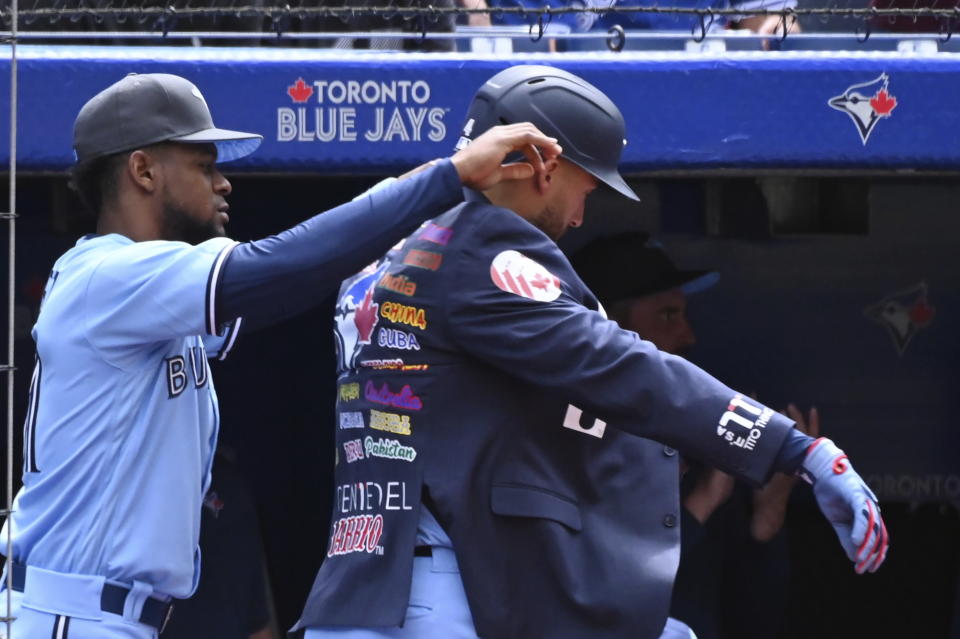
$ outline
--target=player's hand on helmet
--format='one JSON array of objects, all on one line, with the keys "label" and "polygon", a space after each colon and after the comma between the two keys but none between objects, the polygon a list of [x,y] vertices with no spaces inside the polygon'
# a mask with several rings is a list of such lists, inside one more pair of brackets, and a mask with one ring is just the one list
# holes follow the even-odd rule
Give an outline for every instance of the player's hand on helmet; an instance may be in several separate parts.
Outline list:
[{"label": "player's hand on helmet", "polygon": [[810,448],[799,472],[802,477],[813,485],[814,494],[821,510],[833,527],[849,559],[854,562],[857,574],[876,571],[885,559],[889,543],[889,538],[876,497],[852,466],[844,453],[829,438],[818,438]]},{"label": "player's hand on helmet", "polygon": [[[526,179],[546,171],[544,163],[559,157],[562,151],[555,138],[547,137],[531,123],[520,123],[493,127],[479,136],[466,147],[457,152],[451,159],[462,181],[466,186],[478,190],[487,189],[504,180]],[[506,156],[514,152],[522,152],[527,161],[503,164]]]}]

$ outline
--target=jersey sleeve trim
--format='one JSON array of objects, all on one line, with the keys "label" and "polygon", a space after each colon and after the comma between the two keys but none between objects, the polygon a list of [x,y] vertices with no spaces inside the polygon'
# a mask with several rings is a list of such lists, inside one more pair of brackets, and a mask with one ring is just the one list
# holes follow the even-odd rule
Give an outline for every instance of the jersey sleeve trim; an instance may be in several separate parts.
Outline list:
[{"label": "jersey sleeve trim", "polygon": [[206,333],[212,335],[216,336],[218,324],[215,314],[216,300],[216,292],[219,287],[222,273],[222,267],[232,250],[240,243],[234,242],[222,249],[215,260],[210,272],[208,279],[206,291],[206,321],[205,325]]},{"label": "jersey sleeve trim", "polygon": [[217,358],[218,361],[224,361],[232,350],[238,336],[243,319],[242,317],[238,317],[231,323],[228,334],[225,339],[224,344]]}]

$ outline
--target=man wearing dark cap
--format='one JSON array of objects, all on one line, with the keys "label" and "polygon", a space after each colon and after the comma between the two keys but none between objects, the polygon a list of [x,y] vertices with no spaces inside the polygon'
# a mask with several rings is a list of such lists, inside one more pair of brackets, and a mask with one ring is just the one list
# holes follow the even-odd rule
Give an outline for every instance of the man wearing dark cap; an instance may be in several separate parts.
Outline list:
[{"label": "man wearing dark cap", "polygon": [[[5,567],[12,580],[12,638],[148,639],[157,635],[171,611],[171,599],[189,597],[199,581],[198,532],[219,425],[217,402],[206,357],[227,355],[242,321],[263,325],[304,309],[418,225],[462,199],[462,186],[482,187],[542,170],[542,158],[552,161],[560,149],[528,123],[498,128],[482,143],[377,192],[313,218],[285,232],[257,242],[237,243],[225,237],[231,186],[215,164],[246,156],[260,144],[260,135],[216,128],[200,90],[182,77],[164,74],[131,75],[112,85],[84,104],[74,124],[74,182],[84,202],[97,214],[97,233],[82,238],[53,266],[33,335],[38,349],[25,426],[23,485],[3,533],[12,535],[12,553]],[[506,154],[524,149],[533,164],[500,165]]]},{"label": "man wearing dark cap", "polygon": [[680,355],[695,343],[695,336],[687,320],[686,313],[687,296],[713,286],[719,278],[718,272],[699,270],[679,270],[662,249],[643,233],[626,233],[593,242],[579,252],[572,260],[575,269],[603,305],[609,316],[624,328],[632,330],[664,352]]},{"label": "man wearing dark cap", "polygon": [[[690,625],[700,639],[715,639],[722,636],[765,639],[777,635],[783,616],[789,567],[785,539],[780,535],[794,478],[778,473],[761,489],[750,492],[735,486],[734,477],[715,468],[694,463],[694,471],[687,473],[687,460],[680,460],[684,470],[681,517],[681,557],[671,603],[671,615]],[[678,269],[662,247],[645,233],[636,232],[595,239],[571,258],[575,269],[597,296],[615,322],[656,345],[659,350],[682,356],[697,340],[686,315],[687,297],[714,285],[720,277],[716,271]],[[743,615],[738,607],[727,613],[728,591],[746,587],[755,592],[753,614]],[[819,415],[812,408],[808,420],[792,403],[786,411],[801,431],[816,438],[819,433]]]}]

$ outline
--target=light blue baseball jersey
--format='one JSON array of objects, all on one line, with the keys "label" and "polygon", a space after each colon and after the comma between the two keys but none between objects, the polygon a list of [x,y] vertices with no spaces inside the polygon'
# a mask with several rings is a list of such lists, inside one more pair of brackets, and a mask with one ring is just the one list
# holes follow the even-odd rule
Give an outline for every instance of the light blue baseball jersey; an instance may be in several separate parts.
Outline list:
[{"label": "light blue baseball jersey", "polygon": [[121,235],[87,236],[57,260],[49,279],[33,334],[38,353],[24,433],[24,482],[7,525],[11,527],[14,558],[25,564],[65,573],[103,576],[126,584],[137,580],[151,584],[155,591],[182,598],[194,592],[199,576],[199,530],[202,500],[208,488],[219,419],[217,401],[206,357],[227,354],[240,320],[218,332],[214,314],[216,289],[220,268],[235,243],[227,238],[215,238],[196,246],[170,241],[135,242]]}]

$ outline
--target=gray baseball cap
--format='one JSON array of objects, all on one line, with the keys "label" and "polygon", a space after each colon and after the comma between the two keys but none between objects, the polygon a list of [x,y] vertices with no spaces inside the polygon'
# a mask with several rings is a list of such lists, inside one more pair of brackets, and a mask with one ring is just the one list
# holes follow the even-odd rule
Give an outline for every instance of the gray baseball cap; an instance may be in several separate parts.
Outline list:
[{"label": "gray baseball cap", "polygon": [[262,135],[216,128],[205,100],[197,87],[186,79],[175,75],[157,73],[153,74],[130,74],[93,97],[82,107],[75,121],[73,145],[77,162],[134,149],[165,141],[189,143],[214,143],[218,151],[218,162],[228,162],[248,155],[258,148],[262,140]]}]

